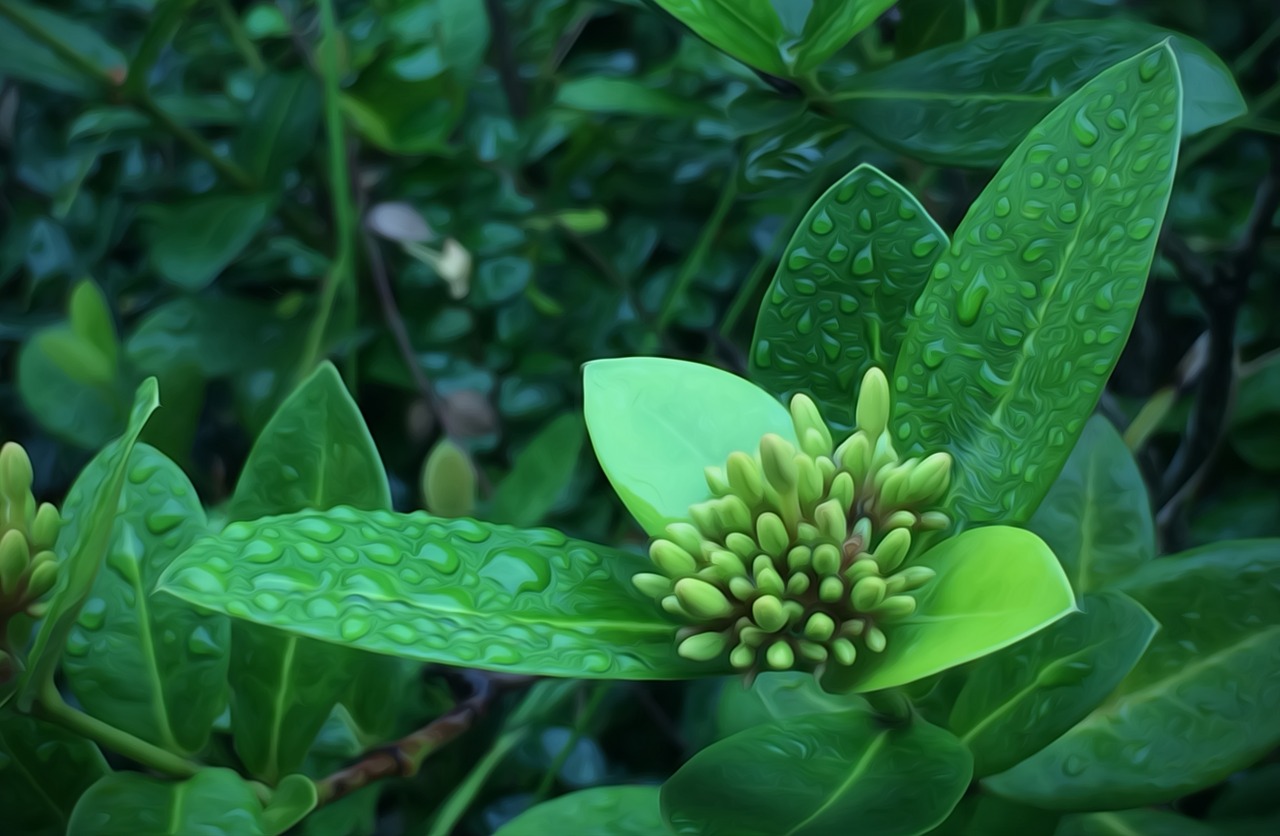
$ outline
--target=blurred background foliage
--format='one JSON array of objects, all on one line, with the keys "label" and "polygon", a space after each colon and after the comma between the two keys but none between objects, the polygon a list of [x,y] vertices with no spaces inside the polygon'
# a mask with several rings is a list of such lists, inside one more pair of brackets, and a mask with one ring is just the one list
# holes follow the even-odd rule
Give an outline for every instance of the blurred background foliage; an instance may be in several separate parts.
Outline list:
[{"label": "blurred background foliage", "polygon": [[[346,2],[192,0],[0,0],[0,436],[22,442],[35,460],[37,495],[57,501],[95,450],[121,430],[135,383],[158,376],[163,406],[143,437],[183,465],[211,509],[224,502],[256,434],[289,388],[323,356],[333,357],[354,392],[386,463],[398,509],[430,505],[432,484],[454,484],[473,461],[481,517],[522,525],[547,524],[599,542],[640,542],[582,443],[579,364],[594,358],[656,352],[743,370],[755,310],[782,246],[816,195],[859,162],[873,162],[906,185],[951,230],[1003,154],[1031,123],[997,107],[928,131],[928,99],[945,100],[966,82],[970,41],[1004,31],[976,83],[1017,85],[1034,74],[1071,75],[1057,61],[1082,33],[1115,40],[1115,60],[1163,37],[1151,25],[1193,35],[1229,66],[1250,110],[1237,118],[1209,59],[1186,82],[1207,129],[1186,138],[1160,262],[1104,408],[1141,453],[1168,550],[1230,537],[1280,536],[1280,316],[1280,242],[1255,215],[1273,181],[1280,131],[1280,28],[1272,0],[903,0],[799,84],[755,71],[713,48],[656,7],[632,0],[385,0]],[[611,781],[659,778],[709,734],[698,687],[582,685],[531,724],[509,718],[433,759],[430,779],[404,783],[380,809],[391,831],[425,817],[456,786],[462,832],[487,832],[538,796]],[[369,832],[377,792],[361,793],[312,817],[308,832]],[[1084,20],[1070,37],[1034,34],[1033,23]],[[454,459],[423,464],[443,440]]]}]

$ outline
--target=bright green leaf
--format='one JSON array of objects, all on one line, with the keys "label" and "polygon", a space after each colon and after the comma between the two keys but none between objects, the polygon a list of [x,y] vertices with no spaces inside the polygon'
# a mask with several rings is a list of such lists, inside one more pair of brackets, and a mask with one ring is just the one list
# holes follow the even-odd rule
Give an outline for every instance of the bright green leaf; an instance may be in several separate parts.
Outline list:
[{"label": "bright green leaf", "polygon": [[658,358],[635,357],[590,362],[584,368],[584,411],[591,440],[603,470],[629,511],[650,535],[659,535],[668,523],[686,519],[688,507],[709,497],[703,471],[708,465],[722,466],[732,451],[756,451],[763,434],[774,433],[795,444],[794,428],[788,410],[763,390],[735,375],[702,364]]},{"label": "bright green leaf", "polygon": [[293,774],[283,778],[275,789],[269,802],[263,812],[263,820],[264,828],[268,834],[282,834],[299,822],[317,806],[317,789],[315,783],[305,775]]},{"label": "bright green leaf", "polygon": [[1178,141],[1179,87],[1173,52],[1162,44],[1107,70],[1061,104],[1026,137],[970,208],[916,304],[894,372],[895,420],[902,446],[914,451],[947,449],[957,459],[948,511],[970,521],[1020,522],[1030,517],[1057,475],[1093,409],[1128,337],[1143,291],[1171,187]]},{"label": "bright green leaf", "polygon": [[85,792],[76,805],[67,829],[67,836],[139,836],[143,834],[236,834],[240,836],[266,836],[262,807],[251,787],[231,769],[209,768],[184,781],[173,782],[132,772],[118,772],[105,776]]},{"label": "bright green leaf", "polygon": [[606,786],[577,791],[537,805],[499,828],[495,836],[545,836],[550,833],[563,831],[569,823],[578,832],[605,834],[612,836],[655,836],[665,831],[659,805],[659,786]]},{"label": "bright green leaf", "polygon": [[552,421],[515,457],[511,471],[498,485],[490,501],[486,519],[522,528],[538,524],[555,503],[573,476],[585,436],[583,421],[578,414],[566,413]]},{"label": "bright green leaf", "polygon": [[39,332],[19,348],[17,364],[17,390],[27,411],[53,436],[82,449],[98,449],[123,430],[129,407],[129,393],[120,380],[104,382],[100,378],[110,371],[104,359],[94,348],[80,339],[66,325],[55,325]]},{"label": "bright green leaf", "polygon": [[762,673],[749,686],[739,678],[727,679],[723,684],[715,710],[716,739],[720,739],[758,725],[813,714],[831,714],[863,706],[862,697],[846,694],[832,694],[823,690],[813,676],[806,672],[789,671]]},{"label": "bright green leaf", "polygon": [[156,214],[149,232],[151,264],[160,276],[183,290],[196,291],[208,285],[232,262],[258,233],[275,210],[276,197],[269,195],[208,195],[165,206]]},{"label": "bright green leaf", "polygon": [[634,79],[589,76],[567,81],[557,89],[555,103],[562,107],[598,114],[678,118],[696,115],[701,109],[697,101],[646,85]]},{"label": "bright green leaf", "polygon": [[72,810],[82,793],[109,771],[107,764],[98,748],[88,740],[28,716],[18,714],[11,710],[0,710],[0,808],[4,811],[6,831],[27,836],[64,836]]},{"label": "bright green leaf", "polygon": [[786,402],[799,391],[813,396],[828,423],[837,430],[850,431],[854,426],[855,389],[871,365],[890,371],[906,330],[905,315],[924,286],[936,258],[947,248],[947,237],[913,196],[877,168],[863,163],[833,185],[810,209],[794,234],[759,311],[751,356],[751,378]]}]

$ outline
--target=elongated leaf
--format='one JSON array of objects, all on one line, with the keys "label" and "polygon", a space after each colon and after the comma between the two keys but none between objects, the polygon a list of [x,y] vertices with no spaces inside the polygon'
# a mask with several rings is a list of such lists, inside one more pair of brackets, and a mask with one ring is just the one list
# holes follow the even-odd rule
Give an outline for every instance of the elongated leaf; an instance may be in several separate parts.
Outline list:
[{"label": "elongated leaf", "polygon": [[1154,522],[1146,487],[1133,456],[1117,431],[1106,418],[1097,415],[1088,421],[1064,468],[1026,526],[1047,542],[1063,565],[1077,595],[1108,588],[1142,566],[1155,556]]},{"label": "elongated leaf", "polygon": [[845,832],[856,821],[857,831],[881,836],[906,836],[925,832],[942,821],[961,798],[969,782],[971,762],[968,752],[950,733],[918,720],[900,728],[883,726],[869,710],[811,716],[758,726],[736,734],[697,753],[662,787],[662,811],[672,829],[681,834],[748,836],[807,835]]},{"label": "elongated leaf", "polygon": [[72,815],[67,830],[68,836],[136,836],[149,833],[233,833],[248,836],[265,836],[263,809],[252,788],[232,770],[219,768],[203,769],[186,781],[172,782],[136,773],[118,772],[105,776],[83,794]]},{"label": "elongated leaf", "polygon": [[[204,614],[170,598],[149,597],[155,582],[169,562],[206,531],[205,514],[193,487],[178,467],[156,449],[140,443],[133,450],[103,569],[97,575],[88,599],[68,637],[63,665],[68,684],[85,710],[104,721],[172,751],[193,753],[203,748],[214,721],[225,707],[230,625],[224,616]],[[63,511],[70,521],[61,536],[74,543],[84,519],[83,504],[92,501],[92,491],[107,478],[107,458],[101,454],[81,474]]]},{"label": "elongated leaf", "polygon": [[903,19],[895,33],[895,54],[901,59],[923,51],[962,39],[966,28],[966,0],[900,0],[898,7]]},{"label": "elongated leaf", "polygon": [[1033,834],[1054,835],[1061,813],[1049,811],[1015,803],[987,793],[970,791],[942,824],[929,832],[929,836],[1029,836]]},{"label": "elongated leaf", "polygon": [[55,325],[43,330],[22,345],[18,353],[17,388],[26,409],[47,432],[68,443],[84,449],[96,449],[107,443],[123,429],[130,405],[128,388],[118,380],[103,381],[100,374],[86,381],[89,370],[108,371],[101,357],[63,325]]},{"label": "elongated leaf", "polygon": [[1009,771],[986,780],[992,790],[1002,795],[1056,810],[1108,810],[1162,803],[1211,785],[1270,751],[1280,740],[1280,611],[1275,606],[1276,589],[1280,584],[1280,540],[1229,541],[1151,562],[1119,586],[1152,613],[1162,626],[1139,664],[1106,702],[1058,740]]},{"label": "elongated leaf", "polygon": [[814,398],[828,423],[837,430],[850,431],[854,425],[855,386],[872,365],[890,372],[906,330],[906,314],[924,286],[935,260],[947,248],[947,237],[910,193],[876,168],[863,163],[835,184],[814,203],[794,234],[759,311],[751,357],[751,378],[786,402],[794,393],[803,392]]},{"label": "elongated leaf", "polygon": [[584,368],[584,410],[591,441],[604,472],[630,512],[649,535],[659,535],[668,523],[686,519],[688,507],[709,497],[703,470],[709,465],[722,466],[731,452],[756,450],[764,433],[775,433],[795,444],[795,435],[789,412],[765,391],[732,374],[697,363],[657,358],[635,357],[590,362]]},{"label": "elongated leaf", "polygon": [[562,830],[569,823],[582,833],[597,833],[612,836],[654,836],[665,831],[659,807],[659,786],[606,786],[573,792],[534,807],[499,828],[495,836],[541,836]]},{"label": "elongated leaf", "polygon": [[1031,132],[972,205],[918,301],[895,368],[895,420],[904,446],[918,450],[950,449],[957,462],[948,510],[972,521],[1021,522],[1031,515],[1056,477],[1094,407],[1126,341],[1142,294],[1170,191],[1177,145],[1179,86],[1173,52],[1159,45],[1106,71],[1068,99]]},{"label": "elongated leaf", "polygon": [[0,710],[0,809],[4,810],[5,826],[10,832],[33,836],[63,836],[72,810],[81,794],[109,771],[105,760],[95,744],[60,728],[9,710]]},{"label": "elongated leaf", "polygon": [[1062,618],[1076,609],[1070,586],[1052,552],[1034,533],[1008,527],[993,526],[966,531],[931,548],[911,563],[933,569],[938,575],[915,594],[918,604],[915,614],[886,628],[887,648],[882,653],[862,653],[854,666],[830,668],[822,683],[831,690],[871,691],[903,685],[1007,647]]},{"label": "elongated leaf", "polygon": [[567,538],[551,529],[521,530],[469,520],[336,508],[326,513],[308,512],[229,525],[218,537],[203,539],[174,561],[158,588],[200,606],[302,636],[404,658],[492,670],[581,678],[674,679],[729,672],[677,658],[674,648],[676,626],[628,580],[651,564],[643,557]]},{"label": "elongated leaf", "polygon": [[166,205],[158,215],[150,231],[150,254],[152,265],[165,280],[187,291],[200,290],[213,281],[245,248],[271,216],[277,198],[270,195],[210,195],[194,198],[180,205]]},{"label": "elongated leaf", "polygon": [[1245,114],[1245,104],[1226,65],[1207,48],[1192,38],[1138,22],[1113,18],[1098,20],[1056,21],[984,34],[960,43],[934,48],[876,71],[851,76],[831,104],[837,113],[886,146],[913,157],[942,164],[989,167],[999,165],[1027,132],[1056,106],[1104,70],[1168,38],[1177,57],[1184,90],[1182,133],[1191,135]]},{"label": "elongated leaf", "polygon": [[1212,825],[1170,812],[1155,810],[1132,810],[1121,812],[1094,813],[1070,816],[1064,819],[1054,836],[1132,836],[1136,834],[1143,836],[1219,836],[1223,831]]},{"label": "elongated leaf", "polygon": [[1124,595],[1108,594],[1086,597],[1082,611],[1070,615],[1024,641],[981,660],[970,672],[954,704],[948,726],[973,753],[975,776],[982,777],[1007,769],[1043,748],[1084,718],[1109,695],[1140,659],[1159,626],[1149,613]]},{"label": "elongated leaf", "polygon": [[543,429],[515,459],[511,472],[499,483],[491,500],[487,518],[495,522],[524,527],[538,524],[554,504],[574,473],[585,436],[582,418],[575,414],[564,414]]},{"label": "elongated leaf", "polygon": [[236,134],[233,150],[235,158],[257,181],[269,186],[279,183],[287,170],[299,162],[314,146],[320,119],[322,95],[319,82],[314,74],[301,70],[293,72],[272,71],[255,81],[253,98],[249,103],[242,127]]},{"label": "elongated leaf", "polygon": [[129,460],[137,439],[150,415],[159,405],[157,384],[154,378],[148,378],[138,389],[125,433],[102,453],[101,465],[104,478],[92,487],[94,494],[92,499],[76,500],[81,515],[67,522],[76,525],[76,536],[73,542],[59,538],[60,568],[57,584],[28,659],[28,667],[18,694],[19,708],[29,710],[41,688],[51,681],[76,620],[89,596],[111,540],[117,508],[125,485]]},{"label": "elongated leaf", "polygon": [[48,8],[18,0],[6,0],[6,14],[0,14],[0,43],[5,44],[5,49],[0,50],[0,76],[33,83],[60,92],[91,97],[99,93],[99,85],[60,54],[46,46],[30,34],[30,28],[19,24],[26,23],[46,33],[101,71],[123,80],[128,63],[123,55],[103,37],[94,26]]}]

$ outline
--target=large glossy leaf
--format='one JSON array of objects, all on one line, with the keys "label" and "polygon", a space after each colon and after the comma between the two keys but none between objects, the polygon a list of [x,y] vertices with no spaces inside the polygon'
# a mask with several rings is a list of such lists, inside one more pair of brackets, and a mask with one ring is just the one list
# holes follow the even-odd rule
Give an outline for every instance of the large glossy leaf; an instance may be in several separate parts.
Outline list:
[{"label": "large glossy leaf", "polygon": [[75,540],[60,537],[58,547],[61,563],[56,587],[34,642],[18,696],[20,709],[29,710],[40,690],[51,682],[77,617],[88,599],[111,540],[115,516],[126,481],[130,456],[146,421],[159,404],[155,378],[148,378],[138,389],[125,433],[103,452],[101,462],[103,477],[99,483],[83,488],[94,491],[92,498],[77,501],[79,516],[67,522],[75,525]]},{"label": "large glossy leaf", "polygon": [[9,710],[0,710],[0,808],[4,811],[6,831],[31,836],[61,836],[66,833],[67,823],[77,800],[86,789],[109,771],[106,762],[96,746],[87,740],[57,727]]},{"label": "large glossy leaf", "polygon": [[240,254],[271,216],[277,198],[270,195],[208,195],[194,198],[182,204],[166,205],[158,214],[150,231],[150,257],[153,266],[162,278],[187,291],[196,291],[208,285]]},{"label": "large glossy leaf", "polygon": [[822,689],[815,678],[807,672],[765,672],[749,684],[738,678],[730,679],[724,682],[715,707],[715,732],[718,740],[757,725],[813,714],[830,714],[864,706],[863,698],[855,695],[830,693]]},{"label": "large glossy leaf", "polygon": [[970,530],[942,542],[911,562],[934,570],[938,575],[915,594],[918,605],[915,613],[887,628],[888,646],[882,653],[862,653],[853,667],[829,669],[822,683],[833,690],[871,691],[903,685],[1007,647],[1058,620],[1076,609],[1069,583],[1051,551],[1034,533],[999,525]]},{"label": "large glossy leaf", "polygon": [[759,311],[751,356],[751,378],[786,401],[797,392],[807,393],[818,403],[826,420],[835,429],[847,431],[854,427],[855,387],[871,365],[890,371],[906,330],[906,314],[924,286],[935,259],[947,248],[947,237],[910,193],[876,168],[863,163],[841,179],[815,202],[794,234]]},{"label": "large glossy leaf", "polygon": [[486,517],[495,522],[524,527],[538,524],[559,498],[560,494],[571,479],[575,470],[585,435],[582,418],[575,414],[564,414],[547,425],[516,457],[510,473],[499,483],[491,499]]},{"label": "large glossy leaf", "polygon": [[522,530],[470,520],[336,508],[326,513],[308,512],[230,525],[218,537],[201,540],[172,564],[158,587],[193,604],[297,635],[399,657],[492,670],[583,678],[674,679],[729,672],[680,659],[673,650],[676,627],[629,579],[650,565],[644,557],[571,539],[550,529]]},{"label": "large glossy leaf", "polygon": [[922,833],[944,820],[963,794],[969,782],[972,762],[966,749],[948,732],[918,720],[903,727],[883,726],[870,711],[853,711],[810,716],[753,727],[716,743],[697,753],[662,787],[662,812],[676,833],[736,836],[807,836],[847,832],[856,823],[856,831],[881,836],[909,836]]},{"label": "large glossy leaf", "polygon": [[1156,810],[1130,810],[1121,812],[1106,812],[1069,816],[1063,820],[1053,836],[1156,836],[1220,836],[1224,832],[1213,825],[1171,812]]},{"label": "large glossy leaf", "polygon": [[573,792],[534,807],[499,828],[495,836],[545,836],[550,833],[563,831],[567,824],[581,833],[607,834],[611,836],[658,836],[666,831],[659,808],[659,786],[605,786]]},{"label": "large glossy leaf", "polygon": [[733,451],[756,451],[762,436],[771,432],[795,443],[795,433],[788,410],[765,391],[739,377],[710,366],[660,358],[635,357],[590,362],[584,368],[584,410],[590,437],[600,464],[620,498],[647,533],[659,535],[668,523],[685,519],[688,507],[709,497],[703,468],[722,465]]},{"label": "large glossy leaf", "polygon": [[[175,464],[154,448],[139,443],[132,453],[103,568],[94,581],[90,595],[68,637],[63,664],[68,685],[86,711],[120,729],[176,752],[194,753],[203,748],[214,721],[225,707],[230,625],[225,617],[201,613],[169,597],[149,597],[153,586],[168,563],[206,531],[205,513],[190,482]],[[70,521],[61,535],[73,543],[84,518],[84,505],[107,477],[105,456],[99,456],[86,468],[72,488],[63,511]]]},{"label": "large glossy leaf", "polygon": [[1193,134],[1243,115],[1246,107],[1229,70],[1215,54],[1194,39],[1139,22],[1113,19],[1058,21],[994,32],[924,52],[879,70],[852,76],[831,103],[836,112],[888,147],[917,158],[948,165],[997,166],[1034,125],[1060,103],[1105,69],[1167,39],[1176,53],[1184,90],[1182,133]]},{"label": "large glossy leaf", "polygon": [[1178,137],[1178,78],[1172,50],[1162,44],[1106,71],[1061,104],[1029,134],[970,208],[917,302],[894,372],[895,418],[902,446],[916,450],[949,449],[957,460],[948,510],[971,521],[1019,522],[1029,518],[1058,474],[1095,405],[1127,339],[1142,294],[1171,187]]},{"label": "large glossy leaf", "polygon": [[980,660],[970,671],[956,700],[947,725],[973,753],[975,776],[982,777],[1008,769],[1045,746],[1079,722],[1107,697],[1139,660],[1159,626],[1149,613],[1127,597],[1116,593],[1085,597],[1082,611],[1070,615],[1020,643]]},{"label": "large glossy leaf", "polygon": [[203,769],[186,781],[172,782],[137,773],[119,772],[103,777],[82,796],[73,813],[67,829],[68,836],[132,836],[167,833],[197,834],[232,833],[248,836],[266,836],[262,806],[250,785],[231,769]]},{"label": "large glossy leaf", "polygon": [[942,824],[928,833],[933,836],[1056,836],[1055,830],[1062,814],[1012,802],[990,794],[971,790]]},{"label": "large glossy leaf", "polygon": [[1060,560],[1078,595],[1109,587],[1141,567],[1155,556],[1154,522],[1146,487],[1133,456],[1112,424],[1100,415],[1089,419],[1064,468],[1026,525],[1046,541]]},{"label": "large glossy leaf", "polygon": [[1162,803],[1211,785],[1270,751],[1280,740],[1280,612],[1275,605],[1280,579],[1280,540],[1228,541],[1152,562],[1119,586],[1159,620],[1161,627],[1141,661],[1106,702],[1054,743],[1009,771],[986,780],[991,789],[1005,796],[1053,809],[1108,810]]}]

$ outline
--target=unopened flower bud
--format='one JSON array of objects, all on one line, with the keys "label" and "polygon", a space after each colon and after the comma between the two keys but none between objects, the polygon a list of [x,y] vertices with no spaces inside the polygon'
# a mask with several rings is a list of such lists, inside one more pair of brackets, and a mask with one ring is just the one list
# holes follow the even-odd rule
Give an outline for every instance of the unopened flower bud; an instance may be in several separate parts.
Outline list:
[{"label": "unopened flower bud", "polygon": [[793,650],[787,642],[779,641],[771,645],[766,652],[766,661],[771,669],[782,671],[788,670],[794,665],[795,659]]},{"label": "unopened flower bud", "polygon": [[771,433],[764,435],[760,443],[760,450],[763,472],[771,486],[781,494],[791,494],[796,486],[797,477],[795,461],[795,448],[780,436]]},{"label": "unopened flower bud", "polygon": [[716,632],[704,632],[686,638],[679,644],[677,651],[680,656],[695,661],[709,661],[721,655],[727,647],[727,642],[723,634]]},{"label": "unopened flower bud", "polygon": [[650,557],[655,565],[670,578],[677,578],[693,574],[698,567],[693,556],[673,542],[666,540],[660,539],[654,541],[650,547]]},{"label": "unopened flower bud", "polygon": [[780,517],[772,512],[765,512],[756,520],[756,535],[758,543],[765,553],[769,555],[783,555],[790,544],[790,538],[785,525]]},{"label": "unopened flower bud", "polygon": [[836,460],[842,469],[850,473],[856,481],[860,481],[866,477],[869,472],[873,447],[871,440],[865,432],[859,430],[846,439],[836,451]]},{"label": "unopened flower bud", "polygon": [[754,574],[756,585],[761,591],[781,597],[785,592],[785,583],[781,576],[773,566],[771,562],[761,565],[761,561],[767,561],[769,558],[757,558]]},{"label": "unopened flower bud", "polygon": [[847,533],[847,524],[845,512],[838,499],[829,499],[818,505],[814,512],[814,519],[823,535],[833,541],[838,542],[843,542]]},{"label": "unopened flower bud", "polygon": [[811,641],[801,640],[796,643],[796,648],[799,656],[808,663],[815,665],[825,662],[829,655],[827,649],[822,645]]},{"label": "unopened flower bud", "polygon": [[765,595],[756,599],[752,606],[752,616],[755,623],[762,629],[772,633],[780,630],[787,624],[787,618],[780,599],[772,595]]},{"label": "unopened flower bud", "polygon": [[851,473],[842,471],[836,474],[832,480],[830,488],[828,492],[832,499],[838,503],[843,514],[847,514],[852,507],[855,496],[855,487]]},{"label": "unopened flower bud", "polygon": [[680,603],[677,597],[673,594],[665,597],[661,600],[661,605],[665,611],[673,615],[684,618],[688,618],[691,616]]},{"label": "unopened flower bud", "polygon": [[834,575],[839,571],[841,563],[841,554],[839,548],[829,543],[823,543],[813,549],[813,570],[821,576],[827,576]]},{"label": "unopened flower bud", "polygon": [[918,524],[921,529],[927,531],[941,530],[951,526],[951,520],[949,516],[942,512],[934,511],[928,511],[920,515]]},{"label": "unopened flower bud", "polygon": [[801,441],[802,448],[811,456],[830,455],[832,448],[832,439],[828,428],[813,400],[807,395],[800,393],[793,396],[790,403],[790,411],[797,436]]},{"label": "unopened flower bud", "polygon": [[890,620],[907,617],[915,612],[917,605],[916,599],[907,595],[900,595],[887,598],[873,610],[872,614],[879,618]]},{"label": "unopened flower bud", "polygon": [[834,603],[839,601],[844,595],[845,589],[844,585],[839,578],[829,576],[822,579],[819,585],[819,599],[827,603]]},{"label": "unopened flower bud", "polygon": [[31,490],[33,479],[33,472],[30,460],[24,448],[16,442],[6,442],[0,449],[0,493],[15,502],[21,497],[25,497]]},{"label": "unopened flower bud", "polygon": [[709,559],[711,566],[715,568],[723,579],[746,575],[746,565],[740,555],[721,549],[712,552]]},{"label": "unopened flower bud", "polygon": [[847,580],[851,583],[856,583],[863,578],[880,575],[880,570],[879,566],[874,559],[863,558],[854,561],[844,573]]},{"label": "unopened flower bud", "polygon": [[850,597],[853,608],[860,612],[870,612],[883,601],[886,591],[886,582],[878,576],[870,576],[859,580],[853,587]]},{"label": "unopened flower bud", "polygon": [[922,566],[912,566],[898,572],[887,580],[888,590],[888,595],[894,595],[915,590],[923,586],[929,581],[936,576],[936,572],[931,568]]},{"label": "unopened flower bud", "polygon": [[0,596],[7,599],[16,594],[20,578],[26,570],[30,561],[30,554],[27,540],[21,531],[11,528],[0,537]]},{"label": "unopened flower bud", "polygon": [[910,475],[906,489],[906,501],[913,503],[924,503],[934,501],[946,490],[949,482],[952,459],[948,453],[941,452],[925,457]]},{"label": "unopened flower bud", "polygon": [[804,632],[807,638],[817,641],[825,641],[831,638],[835,631],[835,621],[827,613],[818,612],[810,616],[805,625]]},{"label": "unopened flower bud", "polygon": [[881,574],[888,575],[898,568],[906,557],[911,545],[912,538],[910,532],[907,528],[893,528],[884,537],[874,551],[874,558],[880,569]]},{"label": "unopened flower bud", "polygon": [[880,369],[872,367],[864,375],[858,395],[856,410],[856,420],[858,427],[872,437],[876,437],[883,433],[888,423],[890,410],[890,393],[887,379]]},{"label": "unopened flower bud", "polygon": [[759,550],[759,546],[756,540],[749,536],[740,532],[732,532],[725,537],[725,545],[733,552],[740,557],[748,560],[756,555]]},{"label": "unopened flower bud", "polygon": [[731,578],[728,583],[730,593],[737,599],[744,602],[748,601],[757,595],[758,591],[757,587],[751,580],[744,576],[736,576]]},{"label": "unopened flower bud", "polygon": [[25,598],[28,602],[33,602],[47,594],[55,585],[58,574],[58,565],[56,561],[42,561],[37,564],[33,564],[28,580]]},{"label": "unopened flower bud", "polygon": [[669,524],[665,530],[666,538],[674,543],[691,555],[699,553],[703,539],[697,528],[688,523],[680,522]]},{"label": "unopened flower bud", "polygon": [[710,619],[725,618],[733,612],[733,606],[725,595],[715,586],[699,579],[686,577],[677,581],[674,588],[675,594],[683,608],[695,618]]},{"label": "unopened flower bud", "polygon": [[749,504],[758,505],[764,498],[763,484],[763,474],[760,464],[751,456],[741,451],[730,454],[727,463],[727,476],[732,492],[740,497]]},{"label": "unopened flower bud", "polygon": [[831,652],[833,657],[838,664],[847,667],[853,665],[856,660],[856,649],[853,643],[849,639],[841,638],[831,643]]},{"label": "unopened flower bud", "polygon": [[756,650],[744,644],[740,644],[730,653],[730,664],[737,669],[747,669],[754,665],[756,658]]},{"label": "unopened flower bud", "polygon": [[668,577],[652,573],[639,573],[632,577],[632,583],[637,589],[647,596],[659,599],[671,593],[672,585],[671,581]]},{"label": "unopened flower bud", "polygon": [[794,459],[797,477],[797,485],[796,490],[798,499],[802,506],[807,508],[811,507],[823,497],[824,489],[824,481],[816,461],[810,456],[803,454],[797,454]]},{"label": "unopened flower bud", "polygon": [[719,518],[712,504],[715,500],[696,504],[689,507],[689,515],[702,536],[711,539],[720,539],[722,533]]},{"label": "unopened flower bud", "polygon": [[815,461],[823,478],[824,490],[828,489],[832,481],[839,470],[833,459],[828,456],[815,457]]},{"label": "unopened flower bud", "polygon": [[872,626],[867,629],[865,639],[866,644],[868,649],[876,653],[884,652],[883,651],[887,645],[887,640],[884,632],[877,627]]},{"label": "unopened flower bud", "polygon": [[806,568],[811,564],[812,558],[812,550],[807,546],[794,546],[787,554],[787,564],[790,571],[794,573]]},{"label": "unopened flower bud", "polygon": [[889,515],[885,522],[885,529],[908,528],[915,526],[918,521],[918,517],[914,513],[904,510],[899,510]]},{"label": "unopened flower bud", "polygon": [[810,577],[806,574],[802,572],[791,575],[786,582],[786,594],[796,596],[804,594],[811,585]]},{"label": "unopened flower bud", "polygon": [[891,436],[886,433],[877,438],[872,449],[869,471],[876,472],[883,468],[898,462],[898,455],[894,447]]},{"label": "unopened flower bud", "polygon": [[54,548],[62,522],[58,509],[51,503],[42,503],[37,510],[31,532],[31,541],[38,550]]},{"label": "unopened flower bud", "polygon": [[713,496],[718,497],[722,497],[731,493],[731,487],[724,470],[715,466],[708,466],[704,468],[704,477],[709,489]]}]

